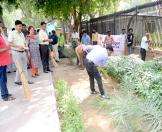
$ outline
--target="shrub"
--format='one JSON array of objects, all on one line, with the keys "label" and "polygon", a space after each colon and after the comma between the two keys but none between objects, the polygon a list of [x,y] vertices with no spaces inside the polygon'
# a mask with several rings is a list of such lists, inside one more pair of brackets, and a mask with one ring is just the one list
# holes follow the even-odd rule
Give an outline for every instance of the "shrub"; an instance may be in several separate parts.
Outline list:
[{"label": "shrub", "polygon": [[108,112],[109,115],[112,115],[114,121],[114,125],[119,132],[158,132],[162,131],[162,122],[161,124],[162,119],[161,100],[162,98],[160,97],[156,97],[156,99],[142,99],[133,94],[133,91],[130,90],[129,93],[127,90],[123,90],[122,93],[113,96],[110,101],[97,100],[94,102],[95,106],[96,107],[105,111]]},{"label": "shrub", "polygon": [[56,82],[56,91],[58,99],[58,109],[62,116],[63,120],[62,127],[62,131],[65,132],[85,132],[85,128],[83,123],[81,111],[79,106],[76,101],[76,99],[72,94],[65,81],[64,81],[61,80]]},{"label": "shrub", "polygon": [[129,94],[124,94],[120,96],[115,97],[111,100],[112,110],[111,114],[114,116],[114,120],[116,121],[118,129],[121,132],[146,132],[144,131],[151,132],[158,132],[162,131],[162,122],[161,124],[162,118],[162,113],[160,103],[161,105],[161,100],[157,99],[149,99],[143,100],[138,98],[131,93],[127,93]]},{"label": "shrub", "polygon": [[126,73],[131,71],[143,63],[143,61],[141,61],[141,60],[134,57],[135,56],[131,56],[125,57],[127,56],[120,56],[122,57],[118,56],[119,57],[114,56],[116,57],[110,57],[109,61],[108,62],[106,68],[107,66],[107,71],[109,75],[115,79],[118,79],[116,80],[121,81],[123,77]]},{"label": "shrub", "polygon": [[162,85],[161,65],[156,61],[154,61],[144,62],[134,56],[131,56],[127,57],[114,57],[110,58],[108,63],[107,66],[107,73],[112,77],[118,81],[122,82],[121,83],[122,88],[125,89],[130,90],[128,89],[135,90],[133,91],[139,95],[142,95],[143,97],[152,98],[156,97],[158,95],[162,95]]},{"label": "shrub", "polygon": [[[162,67],[160,58],[152,61],[144,62],[137,58],[133,56],[123,57],[117,56],[119,57],[111,57],[108,62],[107,65],[104,69],[100,69],[100,72],[104,74],[107,73],[113,78],[119,81],[120,81],[123,93],[112,98],[109,103],[105,103],[109,108],[111,105],[111,113],[117,125],[120,132],[146,132],[144,131],[151,132],[158,132],[162,131],[162,80],[161,69]],[[139,97],[140,94],[140,99]]]}]

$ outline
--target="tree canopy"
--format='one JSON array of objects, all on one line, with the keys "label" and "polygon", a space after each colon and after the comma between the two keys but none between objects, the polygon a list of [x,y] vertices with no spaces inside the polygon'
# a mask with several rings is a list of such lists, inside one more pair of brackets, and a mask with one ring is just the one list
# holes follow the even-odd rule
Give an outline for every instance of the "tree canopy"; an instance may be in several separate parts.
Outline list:
[{"label": "tree canopy", "polygon": [[118,1],[119,0],[37,0],[35,4],[38,9],[42,12],[43,12],[44,15],[49,16],[53,16],[53,18],[60,19],[58,20],[65,21],[71,23],[77,28],[78,28],[80,24],[83,17],[93,17],[94,15],[95,14],[99,12],[99,15],[103,15],[103,13],[112,7],[114,3]]},{"label": "tree canopy", "polygon": [[15,4],[16,6],[16,0],[0,0],[0,21],[4,22],[3,21],[3,17],[2,19],[3,11],[3,7],[1,6],[5,3],[9,4],[7,5],[11,5]]}]

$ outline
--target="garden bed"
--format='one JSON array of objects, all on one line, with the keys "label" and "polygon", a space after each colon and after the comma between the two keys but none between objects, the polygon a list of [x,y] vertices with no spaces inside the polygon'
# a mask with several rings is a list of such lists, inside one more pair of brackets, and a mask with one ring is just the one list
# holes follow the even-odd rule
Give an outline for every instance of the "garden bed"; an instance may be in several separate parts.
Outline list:
[{"label": "garden bed", "polygon": [[130,56],[126,57],[125,56],[121,57],[111,57],[107,65],[104,69],[100,69],[100,73],[111,76],[114,80],[116,80],[121,84],[120,88],[121,94],[112,97],[110,101],[101,101],[98,105],[105,110],[114,117],[114,119],[115,123],[118,128],[119,131],[124,132],[132,132],[136,131],[145,132],[145,131],[150,132],[158,132],[162,131],[162,99],[161,101],[162,95],[162,85],[161,64],[158,62],[161,60],[155,60],[147,62],[144,62],[135,56]]},{"label": "garden bed", "polygon": [[59,80],[61,81],[57,81],[55,86],[56,88],[56,92],[58,105],[58,109],[60,117],[61,123],[62,132],[85,132],[85,129],[84,124],[82,118],[81,110],[79,106],[76,101],[76,99],[73,95],[68,87],[66,82]]}]

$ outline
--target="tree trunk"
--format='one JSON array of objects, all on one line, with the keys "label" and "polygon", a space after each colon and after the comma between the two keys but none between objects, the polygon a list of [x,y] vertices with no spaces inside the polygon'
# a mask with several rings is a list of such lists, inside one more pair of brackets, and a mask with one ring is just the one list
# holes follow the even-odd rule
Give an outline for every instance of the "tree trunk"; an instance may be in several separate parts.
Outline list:
[{"label": "tree trunk", "polygon": [[62,22],[63,34],[66,41],[67,41],[66,38],[65,25],[65,24],[66,23]]},{"label": "tree trunk", "polygon": [[2,15],[0,15],[0,20],[4,25],[4,23]]},{"label": "tree trunk", "polygon": [[0,20],[3,24],[4,23],[3,19],[2,15],[3,17],[3,10],[1,4],[0,7]]},{"label": "tree trunk", "polygon": [[74,27],[77,28],[77,15],[76,6],[74,4],[73,9],[73,15],[74,23]]}]

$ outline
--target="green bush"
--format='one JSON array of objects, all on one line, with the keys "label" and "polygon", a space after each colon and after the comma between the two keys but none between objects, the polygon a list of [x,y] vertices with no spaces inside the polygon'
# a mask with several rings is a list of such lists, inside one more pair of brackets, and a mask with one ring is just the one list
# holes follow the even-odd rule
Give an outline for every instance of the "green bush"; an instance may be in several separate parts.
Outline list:
[{"label": "green bush", "polygon": [[157,100],[149,99],[143,100],[138,98],[131,93],[127,93],[129,94],[125,94],[118,96],[114,97],[110,102],[112,107],[112,111],[111,113],[114,118],[115,121],[119,131],[122,132],[158,132],[162,131],[162,122],[161,124],[162,118],[162,112],[160,106],[161,101],[159,99]]},{"label": "green bush", "polygon": [[162,67],[157,61],[153,61],[145,62],[141,61],[140,59],[133,56],[129,56],[127,57],[114,57],[110,58],[108,63],[107,66],[107,73],[112,77],[118,81],[122,82],[121,83],[122,88],[125,89],[130,90],[130,89],[135,91],[138,95],[142,95],[144,97],[150,98],[154,98],[157,96],[162,95],[162,83],[161,67]]},{"label": "green bush", "polygon": [[63,119],[62,126],[62,132],[85,132],[85,130],[84,123],[83,123],[81,111],[79,105],[77,103],[76,99],[73,95],[68,87],[66,82],[61,80],[56,82],[56,92],[58,99],[58,109],[61,114]]},{"label": "green bush", "polygon": [[108,108],[109,110],[111,105],[111,113],[114,118],[117,127],[120,132],[158,132],[162,131],[162,76],[161,69],[162,67],[160,58],[152,61],[144,62],[134,56],[123,57],[117,56],[119,57],[111,57],[108,62],[105,68],[101,69],[99,69],[101,73],[105,74],[108,73],[108,75],[115,79],[121,83],[121,94],[116,96],[112,97],[110,101],[102,105],[103,103],[101,102],[101,108],[107,106],[107,110]]},{"label": "green bush", "polygon": [[121,94],[113,95],[109,101],[103,100],[95,100],[94,103],[95,107],[97,107],[100,111],[101,109],[103,110],[113,117],[114,123],[113,127],[114,126],[118,132],[161,132],[162,128],[162,122],[161,124],[162,119],[161,100],[162,98],[151,99],[147,99],[139,98],[134,93],[133,95],[133,91],[124,89],[124,90],[119,93]]}]

